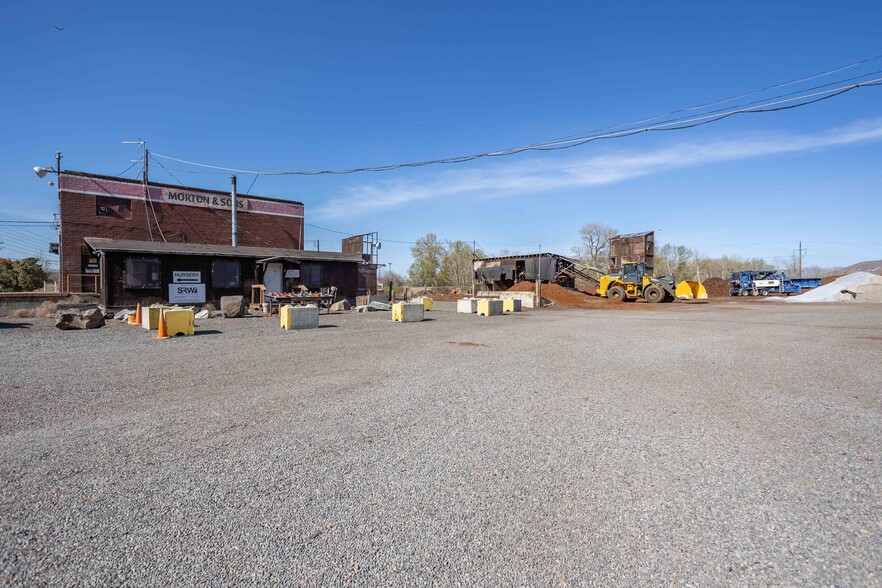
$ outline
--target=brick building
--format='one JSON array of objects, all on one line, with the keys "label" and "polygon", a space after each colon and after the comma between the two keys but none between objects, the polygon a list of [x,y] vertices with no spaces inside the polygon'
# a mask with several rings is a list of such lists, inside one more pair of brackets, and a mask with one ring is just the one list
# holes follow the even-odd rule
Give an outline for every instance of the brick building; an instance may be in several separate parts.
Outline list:
[{"label": "brick building", "polygon": [[250,295],[251,285],[265,282],[268,291],[290,291],[301,285],[311,289],[336,286],[342,297],[351,298],[376,291],[376,260],[371,255],[337,252],[303,251],[304,205],[300,202],[256,196],[237,197],[237,247],[232,247],[232,200],[229,193],[157,183],[138,181],[65,170],[58,177],[60,209],[60,280],[67,292],[98,292],[107,306],[129,305],[139,301],[175,302],[171,286],[185,279],[199,286],[200,293],[189,302],[213,302],[228,294]]}]

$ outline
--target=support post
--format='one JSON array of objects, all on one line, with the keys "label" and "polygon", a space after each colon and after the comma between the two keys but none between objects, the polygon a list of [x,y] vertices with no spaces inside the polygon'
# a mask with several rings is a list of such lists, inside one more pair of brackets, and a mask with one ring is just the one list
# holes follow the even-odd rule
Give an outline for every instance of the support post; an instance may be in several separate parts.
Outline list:
[{"label": "support post", "polygon": [[231,175],[231,212],[232,234],[231,243],[233,247],[237,247],[237,179],[235,175]]},{"label": "support post", "polygon": [[539,255],[537,259],[537,271],[535,281],[536,279],[536,308],[541,308],[541,247],[541,243],[539,246]]}]

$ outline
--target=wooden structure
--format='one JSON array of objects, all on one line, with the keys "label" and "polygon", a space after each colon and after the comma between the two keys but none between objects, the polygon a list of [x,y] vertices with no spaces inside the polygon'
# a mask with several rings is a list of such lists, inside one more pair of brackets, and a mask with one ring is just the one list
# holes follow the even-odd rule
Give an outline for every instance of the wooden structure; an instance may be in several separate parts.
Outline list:
[{"label": "wooden structure", "polygon": [[641,262],[645,264],[647,273],[651,275],[654,271],[654,231],[618,235],[610,240],[610,269],[613,274],[621,271],[623,262]]},{"label": "wooden structure", "polygon": [[[312,291],[335,286],[338,297],[353,300],[366,292],[358,286],[364,283],[365,264],[362,259],[339,252],[325,252],[242,246],[238,247],[214,245],[119,240],[87,237],[85,241],[99,259],[100,273],[98,277],[101,303],[107,306],[133,306],[138,302],[147,305],[158,302],[187,304],[218,303],[222,296],[242,295],[254,302],[253,286],[264,286],[266,292],[293,292],[303,286]],[[180,286],[191,298],[173,298],[174,289]],[[272,288],[268,281],[271,271],[275,280]]]}]

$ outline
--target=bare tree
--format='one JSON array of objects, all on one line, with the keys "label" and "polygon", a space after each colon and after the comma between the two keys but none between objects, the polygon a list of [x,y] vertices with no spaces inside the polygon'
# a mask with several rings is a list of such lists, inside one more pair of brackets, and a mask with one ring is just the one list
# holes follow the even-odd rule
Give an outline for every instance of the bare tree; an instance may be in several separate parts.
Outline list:
[{"label": "bare tree", "polygon": [[459,288],[467,288],[471,287],[473,280],[473,250],[472,245],[463,241],[447,241],[444,256],[441,263],[441,282],[446,285],[453,286]]},{"label": "bare tree", "polygon": [[590,223],[581,227],[579,231],[580,239],[580,244],[573,247],[573,253],[588,265],[602,269],[607,270],[609,265],[609,240],[620,232],[613,227],[600,223]]}]

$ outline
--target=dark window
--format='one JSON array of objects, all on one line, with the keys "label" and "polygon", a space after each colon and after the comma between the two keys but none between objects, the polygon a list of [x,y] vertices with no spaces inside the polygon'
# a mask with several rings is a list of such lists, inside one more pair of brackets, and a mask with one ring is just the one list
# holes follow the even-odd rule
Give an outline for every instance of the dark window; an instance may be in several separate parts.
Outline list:
[{"label": "dark window", "polygon": [[217,288],[230,287],[237,287],[241,285],[239,272],[240,268],[238,261],[218,260],[213,262],[212,275],[212,286]]},{"label": "dark window", "polygon": [[144,259],[130,258],[126,260],[126,274],[125,283],[127,288],[158,288],[161,286],[160,277],[160,262],[155,259]]},{"label": "dark window", "polygon": [[321,266],[318,264],[314,264],[302,263],[300,269],[301,273],[300,278],[302,284],[307,287],[315,287],[313,288],[321,287]]},{"label": "dark window", "polygon": [[96,216],[105,216],[128,219],[132,219],[131,200],[111,197],[99,196],[96,199]]}]

